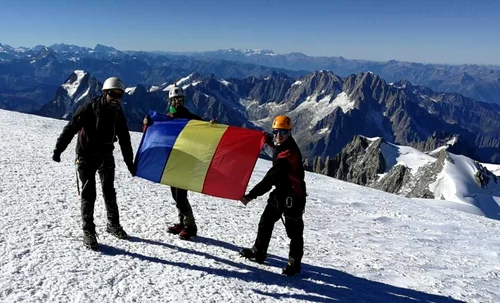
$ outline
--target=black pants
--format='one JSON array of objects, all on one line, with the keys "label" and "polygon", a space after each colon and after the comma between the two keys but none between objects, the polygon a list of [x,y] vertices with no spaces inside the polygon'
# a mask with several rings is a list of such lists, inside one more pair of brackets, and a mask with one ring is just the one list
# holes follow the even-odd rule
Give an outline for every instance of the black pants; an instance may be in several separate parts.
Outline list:
[{"label": "black pants", "polygon": [[171,191],[173,198],[174,199],[176,203],[176,207],[178,210],[179,222],[184,225],[184,218],[187,216],[192,216],[193,214],[192,209],[187,197],[187,190],[174,187],[171,187]]},{"label": "black pants", "polygon": [[275,223],[281,218],[283,213],[285,216],[285,224],[286,232],[290,240],[289,259],[293,259],[300,264],[303,254],[304,241],[303,236],[304,224],[302,214],[304,207],[296,207],[290,210],[286,209],[284,205],[280,208],[277,206],[277,202],[272,198],[271,197],[262,215],[259,224],[257,237],[253,249],[255,252],[262,253],[267,253],[268,248],[271,238],[274,226]]},{"label": "black pants", "polygon": [[103,196],[107,213],[108,224],[119,225],[119,213],[116,198],[116,194],[114,186],[115,170],[115,164],[113,154],[103,156],[99,155],[95,155],[77,158],[78,172],[82,184],[81,197],[81,201],[82,227],[84,231],[89,231],[95,234],[95,226],[93,218],[94,212],[94,208],[96,197],[96,186],[95,175],[97,171],[100,178]]}]

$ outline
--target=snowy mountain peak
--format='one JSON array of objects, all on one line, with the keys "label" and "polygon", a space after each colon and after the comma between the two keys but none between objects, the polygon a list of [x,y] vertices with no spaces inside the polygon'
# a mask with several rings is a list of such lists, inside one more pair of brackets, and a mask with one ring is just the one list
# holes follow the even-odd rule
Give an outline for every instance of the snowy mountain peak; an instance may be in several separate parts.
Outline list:
[{"label": "snowy mountain peak", "polygon": [[389,84],[397,88],[402,89],[411,88],[414,86],[409,82],[411,81],[405,80],[400,80]]},{"label": "snowy mountain peak", "polygon": [[83,79],[87,74],[85,71],[81,70],[75,70],[66,81],[62,86],[67,92],[68,96],[71,97],[74,95],[81,83]]},{"label": "snowy mountain peak", "polygon": [[4,52],[5,53],[9,52],[13,50],[13,48],[8,45],[2,44],[0,42],[0,52]]},{"label": "snowy mountain peak", "polygon": [[45,46],[39,50],[37,56],[40,57],[45,57],[49,55],[53,55],[54,53],[55,52],[51,49]]},{"label": "snowy mountain peak", "polygon": [[446,150],[449,151],[455,146],[459,144],[460,140],[460,136],[458,135],[453,135],[449,140],[445,142],[445,144],[431,151],[427,152],[428,155],[434,156],[438,155],[442,150]]},{"label": "snowy mountain peak", "polygon": [[[181,78],[175,82],[175,86],[181,87],[185,90],[186,89],[190,86],[195,86],[202,82],[203,81],[203,77],[197,72],[193,72],[187,76]],[[149,92],[153,92],[159,90],[161,90],[167,92],[173,87],[174,87],[174,84],[166,82],[158,86],[159,85],[154,85],[150,87],[147,91]]]},{"label": "snowy mountain peak", "polygon": [[219,82],[226,86],[232,85],[230,84],[232,83],[226,80],[222,79],[220,80],[219,81]]},{"label": "snowy mountain peak", "polygon": [[12,55],[15,57],[19,55],[21,55],[29,49],[25,47],[18,47],[16,48],[9,45],[0,43],[0,53],[6,54],[8,55]]},{"label": "snowy mountain peak", "polygon": [[272,51],[273,50],[265,49],[242,49],[241,52],[247,56],[257,55],[276,56],[277,54]]},{"label": "snowy mountain peak", "polygon": [[217,52],[233,54],[238,55],[236,54],[241,54],[248,57],[251,56],[276,56],[278,55],[271,50],[267,49],[240,49],[231,48],[227,49],[222,49]]},{"label": "snowy mountain peak", "polygon": [[137,88],[138,87],[128,87],[125,89],[125,93],[129,95],[133,95],[135,92]]},{"label": "snowy mountain peak", "polygon": [[333,76],[337,77],[336,76],[332,71],[328,70],[323,70],[323,69],[321,70],[317,70],[313,72],[313,73],[308,76],[312,77],[319,76],[319,75],[328,76]]},{"label": "snowy mountain peak", "polygon": [[50,64],[54,64],[54,66],[56,66],[60,64],[57,57],[55,52],[51,49],[45,46],[40,49],[37,52],[31,63],[36,63],[42,65],[40,66],[45,66],[50,63]]},{"label": "snowy mountain peak", "polygon": [[46,116],[68,119],[82,103],[91,99],[101,94],[101,83],[87,72],[83,70],[74,70],[64,83],[60,87],[57,91],[56,94],[52,100],[40,109],[39,113]]},{"label": "snowy mountain peak", "polygon": [[196,72],[191,73],[191,74],[176,81],[176,85],[179,86],[189,85],[191,83],[199,82],[201,81],[203,77],[197,72]]},{"label": "snowy mountain peak", "polygon": [[341,152],[324,165],[328,175],[344,180],[380,189],[409,197],[442,199],[446,201],[441,204],[491,218],[500,220],[500,179],[488,170],[488,166],[483,165],[467,157],[450,153],[444,148],[440,148],[430,155],[411,147],[398,145],[387,142],[381,138],[368,138],[361,136],[357,136],[343,148]]}]

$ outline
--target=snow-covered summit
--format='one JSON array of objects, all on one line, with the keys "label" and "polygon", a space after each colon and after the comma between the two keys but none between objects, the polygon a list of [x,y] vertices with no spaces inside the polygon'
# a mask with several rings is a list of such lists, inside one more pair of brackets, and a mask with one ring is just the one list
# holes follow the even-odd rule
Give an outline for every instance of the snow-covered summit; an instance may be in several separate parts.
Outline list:
[{"label": "snow-covered summit", "polygon": [[76,91],[80,85],[82,80],[87,73],[85,71],[81,70],[75,70],[73,73],[62,86],[67,92],[68,96],[72,98]]},{"label": "snow-covered summit", "polygon": [[222,49],[217,52],[219,52],[231,54],[241,54],[247,56],[261,55],[268,56],[276,56],[279,55],[274,52],[274,51],[267,49],[240,49],[230,48],[228,49]]},{"label": "snow-covered summit", "polygon": [[[82,247],[79,199],[76,188],[74,160],[74,140],[63,154],[61,163],[52,162],[51,156],[54,145],[66,121],[0,110],[0,178],[1,228],[0,241],[0,302],[294,302],[500,302],[499,221],[391,194],[312,173],[305,173],[309,196],[304,216],[305,251],[301,275],[291,278],[279,275],[288,255],[288,240],[281,220],[276,223],[266,264],[261,265],[239,258],[238,249],[253,245],[259,219],[266,203],[266,197],[259,197],[246,206],[237,201],[221,199],[190,192],[189,197],[198,223],[199,235],[192,241],[184,241],[166,232],[166,223],[178,220],[169,187],[130,176],[121,156],[118,145],[115,152],[116,168],[116,187],[121,223],[130,236],[128,241],[118,240],[105,232],[106,217],[101,193],[98,187],[95,216],[101,250],[95,253]],[[258,160],[249,185],[253,186],[264,177],[271,162]],[[131,133],[133,148],[137,150],[142,133]]]},{"label": "snow-covered summit", "polygon": [[[451,207],[460,205],[461,210],[466,206],[470,212],[486,216],[500,220],[500,178],[488,170],[488,166],[465,156],[457,155],[447,151],[447,146],[435,150],[428,153],[424,153],[412,147],[397,145],[383,141],[379,146],[386,165],[384,174],[379,175],[379,181],[394,171],[397,164],[405,167],[409,173],[406,178],[405,184],[398,190],[399,193],[412,196],[416,195],[415,191],[422,192],[427,189],[436,199],[446,200],[440,204],[445,203]],[[448,142],[450,146],[455,142]]]},{"label": "snow-covered summit", "polygon": [[163,91],[167,92],[176,85],[175,86],[181,87],[185,90],[190,86],[195,86],[201,83],[202,82],[200,74],[196,72],[193,72],[193,73],[181,78],[173,83],[166,82],[159,85],[153,85],[149,87],[148,92],[152,92],[160,90]]},{"label": "snow-covered summit", "polygon": [[82,103],[91,99],[101,94],[101,85],[98,80],[85,70],[74,70],[56,92],[54,97],[40,109],[39,113],[45,116],[66,119],[70,117]]},{"label": "snow-covered summit", "polygon": [[271,50],[267,49],[241,49],[239,51],[248,56],[255,55],[261,55],[272,56],[276,56],[277,54]]}]

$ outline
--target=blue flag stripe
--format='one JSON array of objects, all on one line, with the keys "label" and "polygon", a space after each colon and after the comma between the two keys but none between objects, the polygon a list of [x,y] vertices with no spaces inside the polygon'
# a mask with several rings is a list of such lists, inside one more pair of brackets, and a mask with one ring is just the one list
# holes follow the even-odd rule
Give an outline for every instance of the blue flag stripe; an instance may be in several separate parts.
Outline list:
[{"label": "blue flag stripe", "polygon": [[145,134],[138,151],[136,160],[138,164],[136,175],[139,177],[155,182],[160,183],[163,172],[173,147],[178,136],[190,120],[185,119],[171,119],[168,123],[162,122],[154,122],[154,124],[148,127]]}]

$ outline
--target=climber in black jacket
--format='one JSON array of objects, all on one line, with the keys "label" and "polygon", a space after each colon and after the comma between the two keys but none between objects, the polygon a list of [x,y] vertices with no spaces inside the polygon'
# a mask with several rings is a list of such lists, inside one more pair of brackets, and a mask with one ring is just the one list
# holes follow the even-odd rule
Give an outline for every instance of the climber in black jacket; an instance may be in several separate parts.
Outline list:
[{"label": "climber in black jacket", "polygon": [[303,166],[301,153],[295,141],[291,135],[292,124],[290,118],[286,116],[277,116],[274,120],[272,126],[274,139],[268,138],[266,143],[273,148],[273,165],[262,180],[247,194],[239,200],[245,205],[257,197],[263,195],[274,187],[268,198],[267,205],[260,219],[257,237],[252,248],[244,248],[240,251],[240,255],[262,264],[267,257],[267,252],[275,222],[284,216],[284,221],[287,234],[290,240],[289,260],[282,273],[288,276],[297,275],[301,269],[304,242],[303,237],[304,224],[302,218],[306,202],[306,186],[304,180],[305,175]]},{"label": "climber in black jacket", "polygon": [[107,214],[107,226],[106,231],[118,238],[123,239],[127,238],[127,234],[120,225],[119,213],[114,185],[115,171],[115,163],[113,155],[114,145],[118,138],[124,160],[131,174],[135,176],[135,170],[133,162],[133,153],[126,119],[119,102],[124,95],[125,89],[123,82],[114,76],[106,80],[103,85],[103,94],[81,105],[64,128],[57,141],[53,154],[53,161],[60,162],[60,155],[78,132],[78,137],[76,145],[76,161],[78,172],[82,187],[81,192],[81,212],[83,224],[83,242],[86,247],[94,250],[98,248],[95,225],[93,218],[96,193],[95,173],[99,173]]}]

